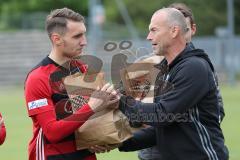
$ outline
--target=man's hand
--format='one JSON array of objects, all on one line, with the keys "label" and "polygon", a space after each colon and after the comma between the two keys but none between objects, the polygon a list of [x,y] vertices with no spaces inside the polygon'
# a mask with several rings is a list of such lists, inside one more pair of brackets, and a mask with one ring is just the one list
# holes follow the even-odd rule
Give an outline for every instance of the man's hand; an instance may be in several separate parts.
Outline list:
[{"label": "man's hand", "polygon": [[89,149],[90,152],[95,153],[102,153],[109,152],[114,149],[118,148],[118,147],[122,145],[120,144],[113,144],[111,145],[104,145],[98,146],[100,145],[91,146]]},{"label": "man's hand", "polygon": [[103,88],[97,90],[93,92],[90,98],[88,103],[91,108],[94,112],[97,112],[102,110],[106,108],[110,108],[114,105],[111,105],[119,101],[120,97],[117,95],[117,91],[115,90],[114,89],[113,85],[111,85],[108,83],[101,87]]}]

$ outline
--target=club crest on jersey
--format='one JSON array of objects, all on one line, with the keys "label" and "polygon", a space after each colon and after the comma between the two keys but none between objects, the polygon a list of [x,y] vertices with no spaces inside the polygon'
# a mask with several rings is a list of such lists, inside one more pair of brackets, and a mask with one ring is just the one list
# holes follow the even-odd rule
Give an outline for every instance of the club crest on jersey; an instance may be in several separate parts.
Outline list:
[{"label": "club crest on jersey", "polygon": [[28,106],[29,110],[31,110],[37,108],[43,107],[48,105],[47,99],[45,98],[43,99],[41,99],[30,102],[28,102]]}]

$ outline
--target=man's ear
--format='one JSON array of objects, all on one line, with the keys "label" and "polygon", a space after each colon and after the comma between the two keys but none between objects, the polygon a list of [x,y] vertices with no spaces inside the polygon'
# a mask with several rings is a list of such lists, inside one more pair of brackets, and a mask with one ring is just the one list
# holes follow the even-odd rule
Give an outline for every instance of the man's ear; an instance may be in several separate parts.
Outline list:
[{"label": "man's ear", "polygon": [[51,36],[52,43],[58,46],[62,45],[63,41],[61,35],[60,35],[57,33],[53,33]]},{"label": "man's ear", "polygon": [[194,22],[191,26],[191,36],[195,35],[197,30],[197,27],[195,23]]},{"label": "man's ear", "polygon": [[178,26],[174,26],[172,27],[171,28],[171,34],[172,38],[176,38],[177,36],[180,32],[180,27]]}]

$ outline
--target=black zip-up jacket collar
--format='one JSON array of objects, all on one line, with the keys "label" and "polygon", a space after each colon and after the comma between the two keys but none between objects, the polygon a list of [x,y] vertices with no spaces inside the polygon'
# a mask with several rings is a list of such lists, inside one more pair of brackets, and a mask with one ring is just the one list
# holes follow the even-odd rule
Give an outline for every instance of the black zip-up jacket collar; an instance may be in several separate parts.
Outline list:
[{"label": "black zip-up jacket collar", "polygon": [[165,58],[158,64],[154,66],[160,70],[164,70],[165,71],[167,66],[167,68],[168,70],[172,70],[170,69],[174,67],[174,65],[175,65],[180,61],[186,58],[194,56],[200,57],[206,60],[210,66],[213,72],[215,71],[215,70],[211,61],[209,57],[204,51],[205,50],[199,49],[195,49],[195,46],[190,42],[191,43],[187,43],[185,49],[176,57],[175,58],[168,66],[167,64],[167,60]]}]

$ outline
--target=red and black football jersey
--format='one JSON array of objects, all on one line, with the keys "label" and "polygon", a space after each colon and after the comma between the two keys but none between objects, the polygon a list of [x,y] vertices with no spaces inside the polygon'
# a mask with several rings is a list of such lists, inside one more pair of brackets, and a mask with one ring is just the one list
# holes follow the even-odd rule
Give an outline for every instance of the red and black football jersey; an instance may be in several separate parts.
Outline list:
[{"label": "red and black football jersey", "polygon": [[29,160],[62,160],[60,159],[69,160],[77,160],[81,159],[86,160],[96,160],[96,155],[86,150],[76,150],[74,131],[84,123],[93,113],[92,109],[87,104],[83,104],[77,114],[78,115],[73,115],[71,111],[71,104],[69,103],[69,98],[64,87],[63,78],[70,74],[77,72],[86,72],[86,66],[76,60],[69,62],[69,68],[67,69],[59,65],[47,56],[35,67],[29,72],[25,82],[25,96],[28,114],[31,118],[33,123],[33,137],[30,142],[28,151],[29,153]]}]

